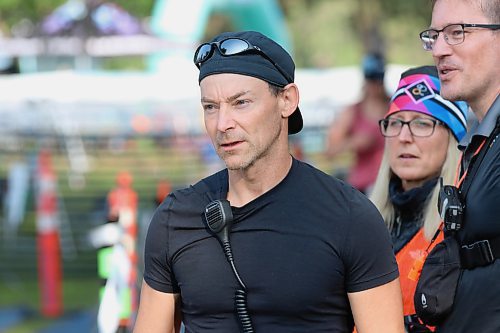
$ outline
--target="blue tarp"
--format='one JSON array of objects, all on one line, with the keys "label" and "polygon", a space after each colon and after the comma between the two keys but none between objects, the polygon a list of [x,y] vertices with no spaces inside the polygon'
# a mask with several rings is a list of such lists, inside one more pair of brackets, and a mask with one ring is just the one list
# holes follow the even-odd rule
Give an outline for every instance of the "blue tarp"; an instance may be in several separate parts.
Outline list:
[{"label": "blue tarp", "polygon": [[0,308],[0,332],[3,332],[9,328],[14,326],[18,324],[27,318],[33,315],[33,312],[28,309],[24,307],[11,307],[7,308]]},{"label": "blue tarp", "polygon": [[90,333],[97,332],[97,328],[96,323],[97,314],[96,310],[92,309],[92,310],[79,311],[77,312],[65,315],[56,321],[51,325],[37,332],[38,333]]}]

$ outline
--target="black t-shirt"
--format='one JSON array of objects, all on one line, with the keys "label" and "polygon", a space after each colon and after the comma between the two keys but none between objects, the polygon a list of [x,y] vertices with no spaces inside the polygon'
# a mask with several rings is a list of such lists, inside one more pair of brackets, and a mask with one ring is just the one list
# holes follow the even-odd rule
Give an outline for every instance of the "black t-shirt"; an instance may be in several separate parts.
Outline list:
[{"label": "black t-shirt", "polygon": [[[382,285],[398,277],[397,264],[394,257],[388,232],[378,211],[365,196],[350,186],[329,176],[307,164],[294,160],[289,174],[274,188],[242,207],[233,209],[235,221],[229,234],[236,267],[247,288],[249,312],[256,332],[352,332],[353,320],[346,292],[357,292]],[[199,194],[200,185],[176,192],[170,195],[157,210],[149,228],[146,245],[144,278],[150,287],[162,292],[181,294],[183,319],[187,332],[238,332],[238,324],[234,308],[235,291],[239,286],[217,239],[208,232],[202,220],[203,209],[211,200],[223,197],[227,194],[227,169],[201,181],[212,190]]]}]

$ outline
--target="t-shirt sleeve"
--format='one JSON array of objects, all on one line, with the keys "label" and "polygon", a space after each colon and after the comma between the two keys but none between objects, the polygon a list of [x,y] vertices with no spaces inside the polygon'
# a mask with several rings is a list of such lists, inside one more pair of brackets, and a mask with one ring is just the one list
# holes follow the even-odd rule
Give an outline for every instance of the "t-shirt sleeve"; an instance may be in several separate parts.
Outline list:
[{"label": "t-shirt sleeve", "polygon": [[169,221],[170,213],[174,200],[171,194],[158,208],[155,212],[149,226],[146,238],[144,256],[144,280],[150,287],[160,292],[173,293],[178,293],[179,289],[168,258],[169,234]]},{"label": "t-shirt sleeve", "polygon": [[393,251],[392,244],[389,233],[380,214],[374,205],[365,197],[360,195],[355,197],[351,202],[350,213],[351,217],[347,231],[344,247],[344,261],[346,265],[346,288],[348,292],[357,292],[373,288],[387,283],[396,279],[399,275],[397,263]]}]

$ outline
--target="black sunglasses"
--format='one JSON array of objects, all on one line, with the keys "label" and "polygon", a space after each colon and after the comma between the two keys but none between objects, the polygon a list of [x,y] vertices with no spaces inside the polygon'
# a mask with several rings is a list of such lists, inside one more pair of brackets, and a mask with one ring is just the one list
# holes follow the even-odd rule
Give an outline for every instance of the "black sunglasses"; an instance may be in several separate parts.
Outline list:
[{"label": "black sunglasses", "polygon": [[215,46],[222,56],[230,56],[240,54],[247,52],[256,52],[266,59],[281,73],[288,83],[292,83],[293,79],[270,57],[258,47],[243,39],[237,38],[228,38],[218,42],[206,43],[200,45],[195,52],[193,61],[198,68],[200,68],[202,63],[210,59],[213,54]]}]

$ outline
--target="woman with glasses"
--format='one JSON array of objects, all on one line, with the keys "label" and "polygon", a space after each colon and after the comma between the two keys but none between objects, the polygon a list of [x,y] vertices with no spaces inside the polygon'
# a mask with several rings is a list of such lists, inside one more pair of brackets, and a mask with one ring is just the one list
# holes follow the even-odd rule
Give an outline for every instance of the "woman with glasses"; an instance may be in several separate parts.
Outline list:
[{"label": "woman with glasses", "polygon": [[402,74],[397,90],[392,97],[388,113],[379,123],[381,132],[385,139],[385,149],[378,175],[370,198],[380,211],[390,232],[399,267],[404,306],[405,324],[408,332],[431,332],[426,326],[420,325],[415,315],[413,300],[416,284],[418,280],[419,265],[425,258],[425,251],[428,247],[440,224],[440,219],[437,208],[437,201],[439,189],[438,179],[442,176],[444,184],[452,184],[459,159],[458,142],[465,134],[467,105],[463,102],[451,102],[440,97],[440,85],[436,68],[431,66],[425,66],[408,70]]}]

